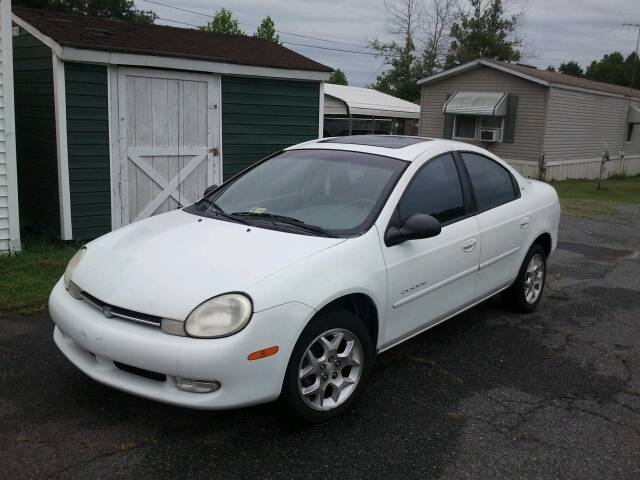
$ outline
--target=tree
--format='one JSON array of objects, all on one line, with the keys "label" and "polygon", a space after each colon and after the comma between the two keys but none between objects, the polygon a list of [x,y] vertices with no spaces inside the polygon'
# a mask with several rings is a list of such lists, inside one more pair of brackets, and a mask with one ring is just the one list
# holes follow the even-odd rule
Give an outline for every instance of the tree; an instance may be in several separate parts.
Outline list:
[{"label": "tree", "polygon": [[[523,44],[522,39],[515,36],[525,16],[525,10],[509,15],[502,0],[469,0],[470,10],[462,10],[459,15],[459,21],[453,23],[451,30],[452,41],[444,68],[450,68],[481,58],[505,61],[518,61],[521,57],[520,48]],[[508,7],[513,5],[509,2]]]},{"label": "tree", "polygon": [[[629,87],[631,83],[636,52],[631,53],[625,60],[620,52],[614,52],[610,54],[605,54],[603,58],[599,61],[593,61],[587,68],[585,75],[587,79],[608,83]],[[634,86],[636,89],[640,82],[640,62],[636,62],[636,68]]]},{"label": "tree", "polygon": [[558,68],[558,72],[564,74],[581,78],[584,77],[584,71],[576,61],[570,61],[567,63],[561,63],[560,67]]},{"label": "tree", "polygon": [[421,42],[423,48],[422,53],[422,68],[424,76],[430,76],[442,70],[451,43],[450,30],[456,14],[455,10],[456,0],[431,0],[430,4],[424,8],[423,18],[424,24],[423,40]]},{"label": "tree", "polygon": [[385,43],[377,39],[369,42],[370,46],[377,51],[379,55],[384,57],[384,64],[392,67],[376,77],[376,83],[370,86],[370,88],[410,101],[416,101],[420,96],[420,88],[416,83],[422,76],[423,71],[422,64],[416,54],[416,49],[414,39],[419,27],[423,12],[423,5],[420,0],[383,0],[384,7],[387,11],[387,31],[398,40]]},{"label": "tree", "polygon": [[222,7],[220,10],[216,12],[211,21],[205,25],[197,27],[201,30],[216,33],[235,35],[247,35],[239,27],[239,21],[232,18],[232,12]]},{"label": "tree", "polygon": [[152,11],[145,11],[136,9],[133,0],[14,0],[13,5],[45,10],[49,10],[82,14],[92,16],[151,24],[159,17]]},{"label": "tree", "polygon": [[[637,89],[640,84],[640,57],[636,52],[632,52],[625,60],[625,69],[626,73],[625,78],[625,86],[631,86],[636,89]],[[635,66],[635,74],[633,74],[634,70]]]},{"label": "tree", "polygon": [[267,16],[261,23],[256,31],[253,36],[259,38],[267,39],[272,41],[279,44],[279,35],[276,34],[274,23],[270,16]]},{"label": "tree", "polygon": [[417,84],[418,80],[442,70],[450,44],[449,30],[456,13],[457,0],[382,0],[387,13],[386,31],[393,38],[388,43],[377,39],[368,42],[384,59],[384,65],[389,67],[376,78],[376,83],[369,87],[409,101],[416,101],[420,96],[420,88]]},{"label": "tree", "polygon": [[345,74],[339,69],[337,69],[332,72],[328,81],[329,82],[327,83],[347,86],[348,82]]},{"label": "tree", "polygon": [[554,66],[553,65],[549,65],[546,69],[546,71],[555,72],[556,72],[556,70]]}]

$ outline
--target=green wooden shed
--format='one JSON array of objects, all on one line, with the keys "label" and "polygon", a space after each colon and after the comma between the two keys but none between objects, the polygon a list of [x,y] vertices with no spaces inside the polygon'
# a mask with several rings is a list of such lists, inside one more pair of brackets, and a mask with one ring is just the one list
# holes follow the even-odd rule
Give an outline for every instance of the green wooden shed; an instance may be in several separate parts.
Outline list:
[{"label": "green wooden shed", "polygon": [[197,30],[126,22],[14,7],[14,59],[18,184],[21,222],[36,229],[47,230],[66,240],[94,238],[139,219],[187,205],[199,198],[207,186],[223,181],[270,154],[288,146],[322,136],[323,87],[332,69],[270,41],[251,37],[214,34]]}]

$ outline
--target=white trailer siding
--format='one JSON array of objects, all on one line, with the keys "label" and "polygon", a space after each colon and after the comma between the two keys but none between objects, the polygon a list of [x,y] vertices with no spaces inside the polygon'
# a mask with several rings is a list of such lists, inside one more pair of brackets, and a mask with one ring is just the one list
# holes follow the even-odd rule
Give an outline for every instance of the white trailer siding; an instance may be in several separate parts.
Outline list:
[{"label": "white trailer siding", "polygon": [[0,254],[20,250],[18,211],[16,161],[15,128],[13,88],[13,71],[11,7],[9,0],[1,0],[0,5]]},{"label": "white trailer siding", "polygon": [[[598,90],[599,84],[592,82],[594,88],[588,89],[534,78],[536,71],[532,70],[531,78],[520,78],[529,71],[515,69],[513,74],[499,69],[495,66],[480,65],[476,67],[424,83],[422,89],[420,135],[439,138],[443,137],[444,119],[442,108],[448,95],[458,91],[487,92],[501,92],[519,96],[514,143],[485,143],[463,140],[484,147],[503,158],[526,177],[561,180],[571,178],[596,178],[599,172],[601,155],[605,142],[613,160],[606,165],[605,176],[622,173],[632,175],[640,173],[640,124],[635,125],[630,141],[626,142],[629,97],[625,96],[623,91],[617,94]],[[546,171],[540,172],[540,158],[545,153]],[[634,97],[630,105],[640,109],[640,98]],[[617,159],[621,150],[626,156],[622,159]]]},{"label": "white trailer siding", "polygon": [[[640,135],[633,135],[631,143],[626,143],[628,98],[616,96],[551,87],[545,146],[548,161],[599,158],[605,141],[612,153],[624,150],[628,155],[640,155]],[[632,100],[631,105],[640,108],[640,100]]]},{"label": "white trailer siding", "polygon": [[[612,159],[617,157],[620,151],[624,151],[626,157],[622,160],[615,160],[608,164],[605,176],[617,173],[636,174],[640,173],[640,125],[636,126],[630,142],[626,142],[628,98],[594,92],[587,92],[558,87],[551,87],[547,123],[547,129],[544,147],[548,164],[547,178],[561,180],[568,178],[593,178],[597,176],[603,148],[606,142]],[[640,107],[640,100],[636,99],[631,101],[631,106]]]}]

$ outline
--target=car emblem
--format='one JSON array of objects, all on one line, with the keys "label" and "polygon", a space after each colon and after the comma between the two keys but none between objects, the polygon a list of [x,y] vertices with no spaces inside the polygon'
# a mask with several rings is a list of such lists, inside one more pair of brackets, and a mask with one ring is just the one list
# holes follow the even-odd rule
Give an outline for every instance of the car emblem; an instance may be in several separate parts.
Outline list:
[{"label": "car emblem", "polygon": [[112,309],[109,307],[105,306],[104,308],[103,306],[103,313],[106,318],[111,318],[113,314],[112,313]]}]

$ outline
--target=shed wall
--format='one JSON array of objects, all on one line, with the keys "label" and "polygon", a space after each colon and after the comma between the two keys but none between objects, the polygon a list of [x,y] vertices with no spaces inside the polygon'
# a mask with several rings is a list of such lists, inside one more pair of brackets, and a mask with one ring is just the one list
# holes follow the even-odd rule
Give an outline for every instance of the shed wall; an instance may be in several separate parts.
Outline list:
[{"label": "shed wall", "polygon": [[64,65],[67,118],[68,157],[73,239],[86,239],[95,238],[111,231],[111,201],[109,141],[108,92],[107,67],[102,65],[92,65],[66,62]]},{"label": "shed wall", "polygon": [[21,28],[19,37],[13,37],[15,103],[18,185],[20,212],[23,223],[39,230],[46,230],[60,236],[60,213],[58,183],[55,114],[52,57],[51,50],[41,42]]},{"label": "shed wall", "polygon": [[261,78],[223,76],[221,88],[222,92],[222,137],[223,175],[226,180],[265,157],[291,145],[318,138],[320,87],[318,82],[278,80]]},{"label": "shed wall", "polygon": [[[9,199],[8,188],[7,159],[5,137],[5,119],[4,96],[4,86],[5,82],[4,69],[4,54],[2,42],[0,39],[0,253],[5,253],[9,251],[10,244],[9,215]],[[0,18],[5,13],[3,7],[0,13]],[[0,31],[1,36],[2,30]]]},{"label": "shed wall", "polygon": [[465,141],[482,147],[507,160],[523,160],[534,161],[542,152],[546,103],[545,96],[545,87],[496,70],[492,68],[482,66],[476,69],[434,82],[423,85],[421,101],[420,135],[435,138],[443,138],[444,118],[442,111],[447,95],[459,91],[504,92],[519,96],[515,133],[515,142],[511,144],[499,142],[491,144],[481,142]]},{"label": "shed wall", "polygon": [[15,124],[13,69],[12,34],[11,5],[10,0],[0,0],[0,7],[0,254],[20,251],[20,228],[18,214],[17,180],[16,161]]}]

